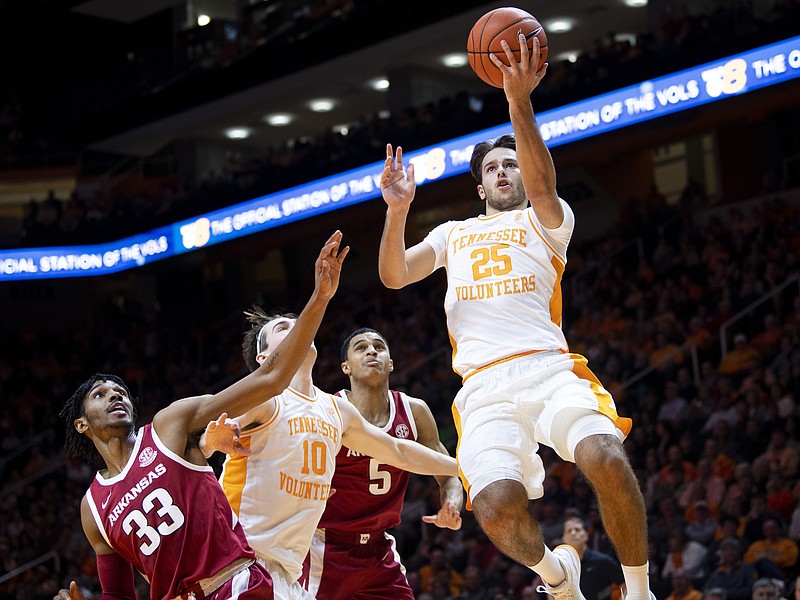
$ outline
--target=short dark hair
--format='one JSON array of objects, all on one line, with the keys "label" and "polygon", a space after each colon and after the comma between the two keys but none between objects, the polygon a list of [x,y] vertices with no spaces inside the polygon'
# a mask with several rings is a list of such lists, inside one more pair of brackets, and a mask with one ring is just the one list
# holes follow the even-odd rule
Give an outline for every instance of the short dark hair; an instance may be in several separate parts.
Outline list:
[{"label": "short dark hair", "polygon": [[374,329],[366,327],[362,327],[354,331],[345,338],[340,350],[340,361],[344,363],[347,359],[347,356],[350,343],[354,337],[363,333],[373,333],[380,337],[388,346],[386,339],[381,333]]},{"label": "short dark hair", "polygon": [[59,414],[65,421],[66,428],[65,435],[65,449],[67,457],[76,456],[90,462],[98,458],[99,454],[92,440],[77,431],[74,424],[75,420],[85,415],[84,401],[86,396],[97,381],[111,381],[123,387],[133,406],[133,419],[135,423],[138,400],[133,398],[128,387],[120,377],[110,374],[96,373],[82,383],[67,401]]},{"label": "short dark hair", "polygon": [[495,139],[478,143],[474,147],[470,161],[470,170],[472,175],[478,182],[482,184],[482,164],[485,157],[490,151],[496,148],[508,148],[516,151],[516,142],[514,134],[505,134]]},{"label": "short dark hair", "polygon": [[244,315],[251,324],[250,329],[243,334],[242,349],[243,358],[250,371],[254,371],[260,366],[255,357],[258,355],[258,346],[259,340],[264,341],[261,337],[263,327],[271,321],[279,318],[296,319],[299,317],[295,314],[278,309],[272,313],[266,313],[260,306],[254,305],[250,309],[244,311]]}]

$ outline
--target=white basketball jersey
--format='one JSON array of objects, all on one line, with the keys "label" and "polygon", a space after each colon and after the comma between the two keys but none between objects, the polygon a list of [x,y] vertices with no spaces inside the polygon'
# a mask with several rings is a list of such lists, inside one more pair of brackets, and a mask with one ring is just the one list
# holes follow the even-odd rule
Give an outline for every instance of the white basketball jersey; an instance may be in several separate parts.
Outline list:
[{"label": "white basketball jersey", "polygon": [[252,451],[250,456],[227,456],[220,480],[231,505],[238,516],[249,543],[257,553],[274,562],[280,563],[291,577],[298,578],[318,522],[325,508],[330,491],[336,456],[341,446],[342,420],[334,397],[315,387],[311,398],[289,388],[276,398],[276,411],[271,420],[241,433],[241,443]]},{"label": "white basketball jersey", "polygon": [[567,343],[561,329],[561,279],[566,263],[566,251],[574,226],[574,215],[563,199],[564,221],[558,229],[546,229],[539,222],[532,208],[444,223],[432,230],[424,240],[436,252],[436,268],[444,266],[447,270],[448,287],[445,298],[447,324],[453,348],[453,369],[463,377],[467,377],[477,370],[505,359],[546,350],[568,351]]}]

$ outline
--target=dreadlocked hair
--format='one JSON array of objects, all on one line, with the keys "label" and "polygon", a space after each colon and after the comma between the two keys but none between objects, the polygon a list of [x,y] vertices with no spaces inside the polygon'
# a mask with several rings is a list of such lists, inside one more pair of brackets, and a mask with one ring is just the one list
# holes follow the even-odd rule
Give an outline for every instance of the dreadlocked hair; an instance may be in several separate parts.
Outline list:
[{"label": "dreadlocked hair", "polygon": [[85,415],[85,398],[97,381],[111,381],[123,387],[133,406],[133,418],[135,422],[138,400],[132,397],[129,389],[120,377],[110,374],[96,373],[82,383],[67,401],[59,414],[65,421],[65,452],[68,457],[76,456],[90,463],[98,458],[99,454],[92,440],[85,435],[78,432],[74,425],[75,420]]},{"label": "dreadlocked hair", "polygon": [[260,307],[254,304],[249,310],[245,310],[244,315],[252,327],[243,334],[242,349],[242,353],[244,361],[251,372],[255,370],[260,366],[256,358],[259,353],[258,349],[260,340],[262,351],[266,349],[266,335],[262,334],[263,326],[273,320],[281,318],[294,319],[299,318],[296,314],[279,309],[272,313],[267,313]]}]

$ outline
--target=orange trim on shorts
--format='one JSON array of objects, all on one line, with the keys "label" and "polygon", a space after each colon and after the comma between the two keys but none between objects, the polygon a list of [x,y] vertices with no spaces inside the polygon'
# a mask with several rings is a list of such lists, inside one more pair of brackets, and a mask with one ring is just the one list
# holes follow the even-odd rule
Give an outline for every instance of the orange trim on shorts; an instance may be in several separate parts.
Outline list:
[{"label": "orange trim on shorts", "polygon": [[579,378],[589,382],[592,391],[597,399],[598,405],[598,412],[610,418],[614,422],[615,426],[627,436],[632,428],[632,420],[629,418],[619,417],[613,404],[613,400],[610,394],[602,385],[599,380],[587,366],[587,359],[581,355],[577,354],[570,354],[570,357],[573,361],[573,371]]},{"label": "orange trim on shorts", "polygon": [[[462,435],[462,427],[460,414],[457,409],[454,402],[451,408],[455,425],[457,432],[457,437],[456,460],[458,461]],[[458,476],[466,492],[466,499],[465,508],[471,511],[472,507],[469,492],[471,486],[465,475],[461,469],[459,463],[458,472]]]}]

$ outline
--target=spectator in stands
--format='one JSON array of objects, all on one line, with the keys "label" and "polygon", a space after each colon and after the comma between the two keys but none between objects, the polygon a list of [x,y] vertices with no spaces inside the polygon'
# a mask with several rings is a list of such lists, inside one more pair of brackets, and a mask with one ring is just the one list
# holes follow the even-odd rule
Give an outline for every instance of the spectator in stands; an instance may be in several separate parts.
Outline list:
[{"label": "spectator in stands", "polygon": [[797,502],[792,492],[786,484],[786,480],[777,472],[772,472],[769,476],[766,485],[766,489],[767,507],[770,512],[774,512],[780,516],[783,523],[786,523],[790,521]]},{"label": "spectator in stands", "polygon": [[688,538],[683,530],[676,530],[667,539],[668,553],[662,569],[662,575],[663,579],[669,579],[679,570],[692,581],[702,582],[706,574],[705,570],[706,564],[707,550],[705,546]]},{"label": "spectator in stands", "polygon": [[742,562],[742,550],[739,542],[732,538],[726,538],[720,545],[720,563],[715,572],[710,575],[706,582],[705,589],[710,590],[716,588],[720,588],[724,590],[729,600],[747,600],[751,599],[753,584],[757,578],[757,574],[753,566]]},{"label": "spectator in stands", "polygon": [[613,557],[605,553],[596,551],[587,546],[588,535],[582,519],[578,517],[571,517],[564,520],[562,542],[575,548],[581,558],[581,566],[580,589],[586,600],[607,600],[619,598],[619,591],[624,583],[624,577],[619,562]]},{"label": "spectator in stands", "polygon": [[[786,578],[792,573],[798,558],[798,544],[793,540],[784,536],[780,521],[775,518],[766,518],[763,522],[763,533],[764,539],[757,540],[750,544],[744,556],[744,562],[754,565],[759,574],[772,577]],[[780,571],[776,574],[766,561],[778,567]]]},{"label": "spectator in stands", "polygon": [[758,350],[748,344],[747,336],[740,332],[733,337],[734,346],[721,361],[719,365],[719,370],[720,374],[735,376],[740,379],[744,373],[753,369],[759,364],[759,359],[760,355]]},{"label": "spectator in stands", "polygon": [[779,589],[775,582],[771,579],[767,578],[759,578],[753,585],[752,589],[751,600],[779,600],[780,596]]},{"label": "spectator in stands", "polygon": [[772,432],[769,444],[765,452],[762,456],[769,462],[770,467],[770,471],[775,471],[781,475],[784,479],[791,480],[797,477],[800,466],[800,453],[796,445],[796,440],[789,444],[785,431],[780,427],[775,427]]},{"label": "spectator in stands", "polygon": [[437,580],[446,584],[452,596],[459,596],[463,583],[463,578],[447,561],[444,548],[438,545],[433,545],[429,551],[429,563],[419,569],[420,582],[420,586],[423,591],[431,592],[433,580]]},{"label": "spectator in stands", "polygon": [[720,588],[711,588],[703,593],[703,600],[727,600],[727,595],[724,589]]},{"label": "spectator in stands", "polygon": [[481,569],[474,565],[470,565],[464,570],[463,577],[464,582],[462,591],[457,597],[458,600],[489,600],[489,592],[484,584]]},{"label": "spectator in stands", "polygon": [[759,494],[752,497],[750,504],[750,508],[745,525],[744,537],[751,543],[765,538],[764,525],[768,519],[781,523],[780,517],[778,514],[768,510],[767,506],[766,495]]},{"label": "spectator in stands", "polygon": [[707,548],[713,542],[716,535],[719,524],[711,515],[711,510],[707,501],[702,499],[695,502],[693,506],[694,510],[694,519],[687,519],[688,524],[684,530],[689,540],[699,543]]},{"label": "spectator in stands", "polygon": [[658,416],[658,420],[667,420],[676,425],[680,425],[684,420],[688,403],[686,399],[679,395],[677,382],[670,380],[664,385],[664,397],[660,405]]},{"label": "spectator in stands", "polygon": [[672,593],[668,596],[666,600],[702,600],[703,595],[699,590],[694,587],[690,578],[684,573],[682,569],[677,569],[672,575]]}]

